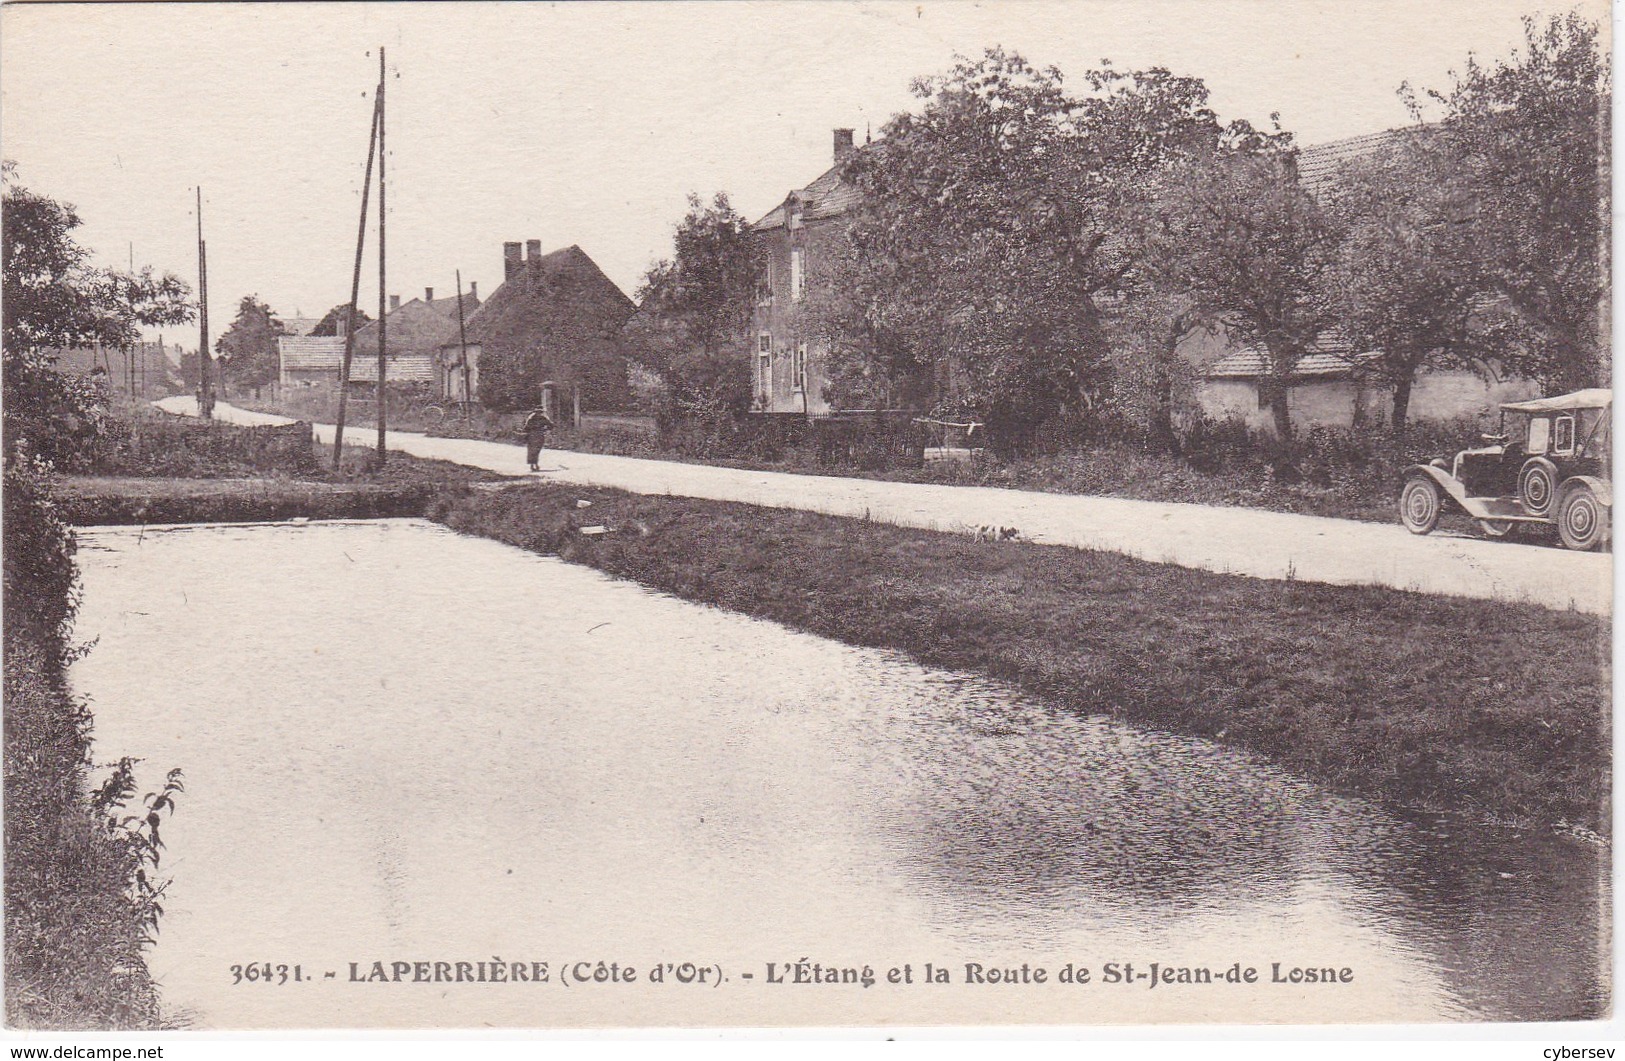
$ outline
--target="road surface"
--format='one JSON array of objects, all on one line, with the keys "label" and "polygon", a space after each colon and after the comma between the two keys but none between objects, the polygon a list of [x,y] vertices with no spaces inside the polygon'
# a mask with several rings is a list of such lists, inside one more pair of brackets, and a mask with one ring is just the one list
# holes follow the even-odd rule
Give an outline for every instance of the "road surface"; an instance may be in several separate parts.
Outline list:
[{"label": "road surface", "polygon": [[[536,478],[639,492],[722,500],[864,518],[924,529],[970,532],[981,526],[1016,527],[1025,540],[1118,552],[1150,561],[1269,579],[1293,579],[1331,584],[1373,584],[1428,593],[1523,602],[1602,615],[1611,615],[1613,580],[1612,554],[1576,553],[1552,547],[1440,534],[1418,538],[1401,527],[1242,508],[1166,503],[977,487],[906,483],[749,470],[554,450]],[[526,475],[523,448],[502,443],[388,432],[389,447],[414,456],[445,460],[518,476]],[[243,410],[217,403],[216,417],[245,425],[287,423],[290,419]],[[195,399],[184,395],[155,403],[168,412],[195,415]],[[357,444],[369,444],[376,430],[350,429]],[[333,426],[317,424],[317,439],[331,442]]]}]

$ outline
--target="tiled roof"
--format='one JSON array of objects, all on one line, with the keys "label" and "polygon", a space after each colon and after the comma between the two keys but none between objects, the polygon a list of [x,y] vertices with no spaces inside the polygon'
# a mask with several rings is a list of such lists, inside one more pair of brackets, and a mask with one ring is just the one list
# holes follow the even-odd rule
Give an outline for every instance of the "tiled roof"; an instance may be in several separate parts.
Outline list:
[{"label": "tiled roof", "polygon": [[[859,201],[861,193],[855,186],[843,182],[839,176],[844,161],[837,163],[804,188],[793,193],[801,198],[803,205],[803,220],[815,220],[842,215]],[[751,227],[756,231],[766,230],[783,227],[786,222],[786,203],[781,203]]]},{"label": "tiled roof", "polygon": [[[277,339],[283,370],[310,372],[331,372],[336,380],[341,368],[344,345],[344,337],[281,336]],[[433,353],[414,353],[389,354],[386,370],[388,379],[399,382],[429,382],[437,379]],[[372,381],[377,379],[376,346],[364,347],[358,342],[352,352],[350,379],[354,381]]]},{"label": "tiled roof", "polygon": [[[1325,333],[1312,343],[1309,351],[1299,359],[1291,375],[1302,378],[1336,378],[1352,375],[1358,369],[1375,369],[1383,356],[1377,351],[1355,353],[1346,338],[1333,333]],[[1269,371],[1269,359],[1266,351],[1255,344],[1230,353],[1209,367],[1205,375],[1212,379],[1255,379],[1267,376]]]},{"label": "tiled roof", "polygon": [[284,334],[297,337],[304,337],[309,336],[323,318],[300,317],[292,317],[290,318],[278,318],[284,329]]},{"label": "tiled roof", "polygon": [[1311,191],[1321,188],[1334,179],[1339,168],[1352,161],[1373,156],[1396,146],[1406,134],[1406,130],[1387,130],[1305,147],[1300,150],[1297,162],[1300,183]]}]

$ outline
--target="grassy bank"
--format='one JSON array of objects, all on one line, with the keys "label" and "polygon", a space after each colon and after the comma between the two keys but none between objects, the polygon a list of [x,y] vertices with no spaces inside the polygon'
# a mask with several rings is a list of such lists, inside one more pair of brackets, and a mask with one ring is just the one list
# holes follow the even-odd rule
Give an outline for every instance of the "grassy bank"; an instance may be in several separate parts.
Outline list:
[{"label": "grassy bank", "polygon": [[[430,514],[454,529],[561,556],[675,595],[775,621],[848,643],[902,650],[925,664],[990,674],[1065,706],[1246,747],[1324,783],[1408,805],[1464,810],[1480,817],[1608,830],[1609,737],[1606,623],[1581,614],[1366,588],[1254,580],[1143,562],[1118,555],[1016,542],[991,544],[956,535],[736,504],[640,496],[592,488],[524,486],[443,499]],[[582,535],[583,525],[608,526],[607,535]]]},{"label": "grassy bank", "polygon": [[158,878],[157,821],[167,816],[162,806],[138,801],[128,762],[114,772],[115,782],[92,793],[89,788],[91,718],[87,707],[69,691],[64,670],[76,653],[70,630],[77,600],[73,537],[48,498],[49,473],[24,464],[5,471],[4,687],[5,963],[6,1023],[12,1027],[48,1029],[150,1029],[162,1026],[156,988],[145,965],[144,949],[156,930],[162,886]]}]

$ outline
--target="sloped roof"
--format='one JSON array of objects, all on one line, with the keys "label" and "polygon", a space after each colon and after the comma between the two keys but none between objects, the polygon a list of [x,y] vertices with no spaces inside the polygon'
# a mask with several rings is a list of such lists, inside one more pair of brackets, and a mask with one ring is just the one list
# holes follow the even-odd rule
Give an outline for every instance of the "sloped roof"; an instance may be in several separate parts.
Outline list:
[{"label": "sloped roof", "polygon": [[1298,153],[1297,164],[1300,183],[1310,191],[1318,190],[1334,180],[1339,169],[1350,162],[1373,156],[1397,146],[1407,134],[1408,130],[1396,129],[1356,136],[1302,148]]},{"label": "sloped roof", "polygon": [[298,337],[309,336],[323,318],[317,318],[297,316],[289,318],[276,318],[282,324],[285,334]]},{"label": "sloped roof", "polygon": [[[842,215],[860,201],[861,193],[857,187],[841,180],[840,173],[845,159],[837,162],[807,186],[792,192],[791,196],[799,196],[803,204],[802,220],[816,220]],[[781,203],[752,226],[753,230],[762,231],[784,227],[786,223],[786,203]]]},{"label": "sloped roof", "polygon": [[[453,295],[431,301],[415,298],[385,315],[386,341],[390,354],[433,353],[444,343],[457,336],[457,297]],[[357,330],[356,349],[376,351],[379,324],[374,320],[363,325]],[[479,306],[479,300],[466,292],[463,297],[465,318],[471,318]]]},{"label": "sloped roof", "polygon": [[[1382,356],[1379,351],[1354,352],[1347,339],[1334,332],[1327,332],[1316,338],[1308,351],[1298,361],[1292,373],[1295,378],[1337,378],[1351,375],[1358,369],[1376,368]],[[1261,346],[1250,345],[1227,355],[1211,365],[1205,374],[1209,379],[1258,379],[1269,375],[1269,355]]]},{"label": "sloped roof", "polygon": [[[341,370],[345,337],[311,336],[282,336],[277,340],[283,371],[331,372],[336,380]],[[390,352],[387,358],[386,369],[387,379],[398,382],[429,382],[437,379],[434,352]],[[376,340],[371,348],[360,344],[359,339],[352,351],[350,377],[352,381],[375,381],[377,377]]]},{"label": "sloped roof", "polygon": [[278,338],[278,346],[282,367],[291,370],[332,370],[336,372],[340,366],[345,342],[344,337],[310,336],[297,336],[285,335]]},{"label": "sloped roof", "polygon": [[[527,333],[557,322],[543,319],[551,316],[553,296],[567,287],[574,310],[591,318],[613,319],[615,330],[635,311],[635,305],[577,244],[545,254],[533,264],[527,261],[519,274],[505,281],[464,321],[470,343],[509,345],[523,342]],[[458,343],[453,316],[453,330],[439,345]]]}]

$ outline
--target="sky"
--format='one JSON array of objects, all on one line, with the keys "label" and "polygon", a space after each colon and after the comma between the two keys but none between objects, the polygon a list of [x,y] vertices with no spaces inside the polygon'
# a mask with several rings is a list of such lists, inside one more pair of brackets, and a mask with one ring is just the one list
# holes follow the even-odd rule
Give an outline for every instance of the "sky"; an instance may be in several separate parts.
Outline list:
[{"label": "sky", "polygon": [[[18,184],[76,205],[85,222],[77,236],[103,264],[172,270],[196,284],[195,187],[202,187],[212,330],[217,337],[243,295],[256,294],[282,316],[318,316],[348,297],[379,45],[387,51],[387,290],[404,298],[452,293],[457,269],[486,296],[502,281],[502,242],[539,239],[546,251],[578,243],[629,296],[652,261],[667,255],[688,194],[724,192],[753,221],[830,166],[833,128],[879,129],[891,114],[918,106],[909,83],[998,44],[1075,78],[1104,58],[1120,68],[1160,65],[1207,81],[1219,116],[1266,123],[1272,113],[1306,145],[1406,124],[1399,86],[1444,87],[1469,54],[1502,58],[1522,40],[1521,16],[1570,8],[1521,0],[1106,0],[896,3],[736,1],[731,3],[7,4],[0,8],[0,153],[17,164]],[[375,222],[370,222],[360,301],[374,314],[378,304]],[[1605,18],[1606,4],[1588,0],[1593,17]]]}]

